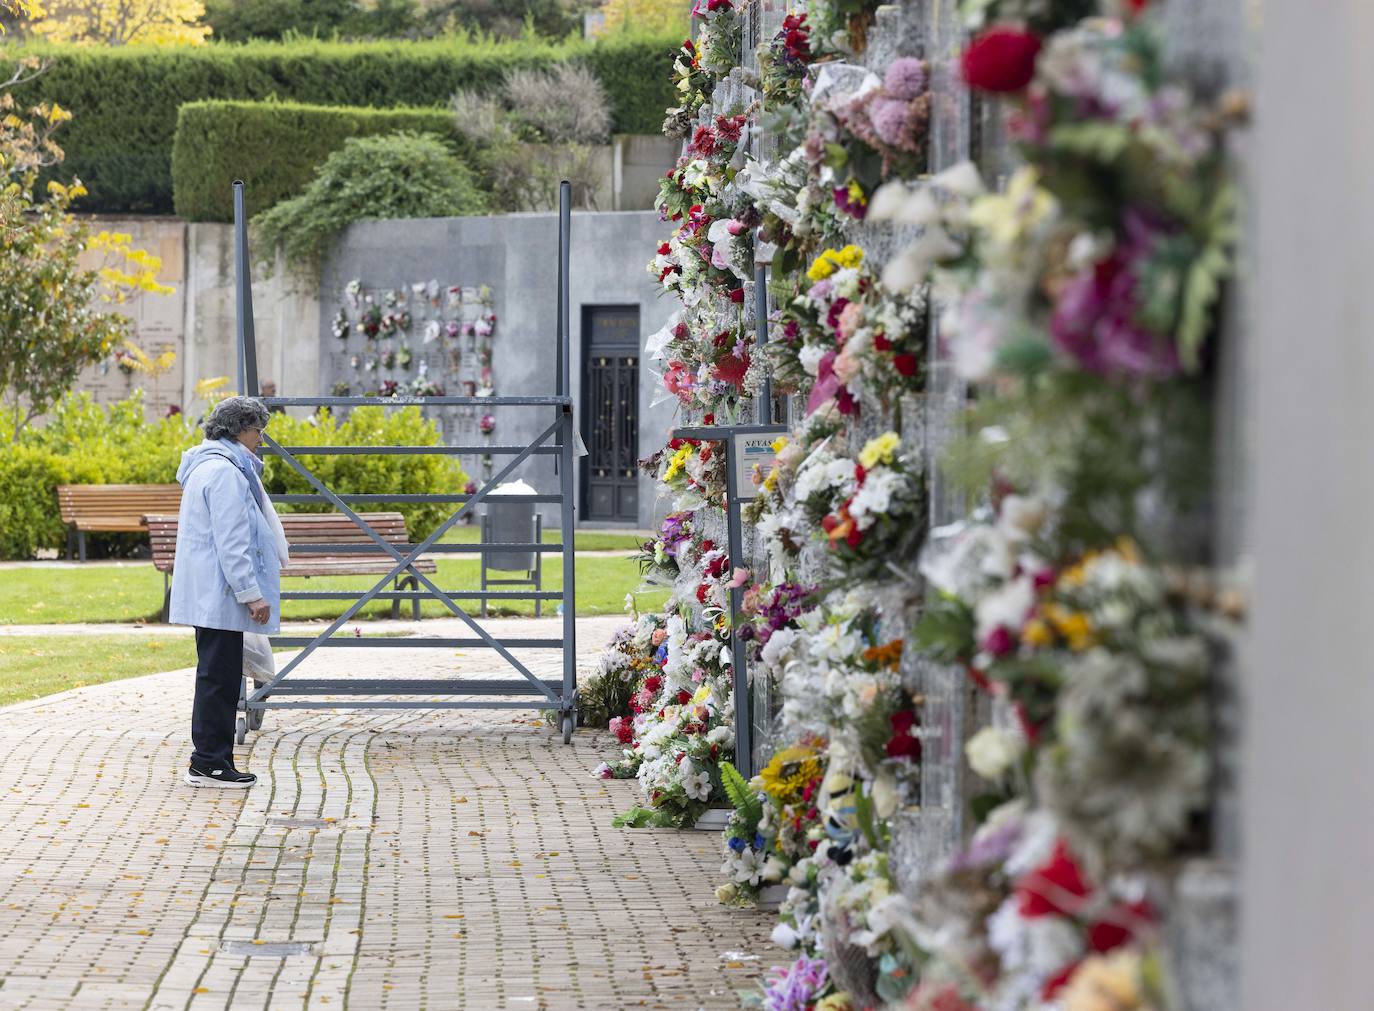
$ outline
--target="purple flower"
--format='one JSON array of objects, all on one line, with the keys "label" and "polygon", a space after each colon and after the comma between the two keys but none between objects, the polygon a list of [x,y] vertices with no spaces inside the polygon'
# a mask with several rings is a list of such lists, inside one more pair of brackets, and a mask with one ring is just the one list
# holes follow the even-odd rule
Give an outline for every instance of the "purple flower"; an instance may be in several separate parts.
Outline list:
[{"label": "purple flower", "polygon": [[1104,374],[1165,378],[1179,373],[1181,366],[1175,346],[1169,336],[1154,333],[1138,320],[1141,308],[1140,281],[1142,272],[1162,236],[1139,212],[1127,211],[1122,222],[1126,235],[1109,257],[1086,268],[1064,286],[1048,325],[1055,344],[1088,371]]},{"label": "purple flower", "polygon": [[885,144],[896,147],[901,145],[908,112],[908,103],[903,100],[888,98],[880,98],[873,101],[869,112],[874,131]]},{"label": "purple flower", "polygon": [[763,1007],[768,1011],[806,1011],[826,987],[828,980],[828,969],[824,959],[812,959],[802,956],[790,966],[770,969],[768,986],[763,997]]},{"label": "purple flower", "polygon": [[907,101],[911,101],[920,95],[925,88],[926,78],[924,68],[920,60],[913,57],[902,57],[893,61],[885,72],[884,89],[890,97]]}]

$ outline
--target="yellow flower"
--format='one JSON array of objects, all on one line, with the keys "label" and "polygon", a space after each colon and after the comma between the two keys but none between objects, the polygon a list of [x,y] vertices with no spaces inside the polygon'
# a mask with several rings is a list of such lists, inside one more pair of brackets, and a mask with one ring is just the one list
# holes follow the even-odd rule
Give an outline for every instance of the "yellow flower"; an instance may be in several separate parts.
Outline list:
[{"label": "yellow flower", "polygon": [[890,465],[893,461],[895,452],[900,446],[900,437],[895,433],[889,431],[870,440],[863,448],[859,456],[859,462],[867,470],[871,470],[879,464]]},{"label": "yellow flower", "polygon": [[1012,245],[1025,233],[1038,225],[1055,211],[1056,205],[1052,196],[1038,185],[1038,174],[1033,168],[1023,167],[1013,174],[1004,193],[983,195],[974,201],[969,210],[969,221],[995,244],[1006,246]]},{"label": "yellow flower", "polygon": [[775,465],[769,472],[762,483],[764,489],[771,492],[775,489],[777,483],[778,469]]},{"label": "yellow flower", "polygon": [[858,267],[862,262],[864,254],[861,248],[856,245],[850,244],[839,250],[827,249],[820,255],[807,271],[807,277],[815,283],[832,275],[837,269]]},{"label": "yellow flower", "polygon": [[799,799],[805,787],[821,775],[821,761],[815,749],[804,746],[793,746],[777,752],[759,775],[764,791],[783,804]]},{"label": "yellow flower", "polygon": [[664,480],[670,480],[682,471],[693,452],[694,448],[689,444],[684,444],[672,457],[664,474]]},{"label": "yellow flower", "polygon": [[1022,631],[1022,642],[1033,647],[1051,646],[1054,638],[1053,632],[1046,622],[1037,618],[1028,622]]},{"label": "yellow flower", "polygon": [[836,992],[821,999],[814,1004],[814,1011],[852,1011],[853,1006],[850,995],[846,992]]},{"label": "yellow flower", "polygon": [[1148,1011],[1149,1005],[1141,991],[1142,971],[1139,954],[1126,949],[1120,949],[1107,955],[1093,955],[1086,959],[1073,974],[1062,995],[1064,1011]]},{"label": "yellow flower", "polygon": [[710,683],[706,682],[701,685],[693,696],[692,701],[693,705],[699,705],[708,701],[712,694],[712,687]]},{"label": "yellow flower", "polygon": [[1058,633],[1066,639],[1070,648],[1076,652],[1082,652],[1094,644],[1093,629],[1087,615],[1082,612],[1070,611],[1061,605],[1051,603],[1044,606],[1044,614]]},{"label": "yellow flower", "polygon": [[814,282],[818,282],[830,276],[836,269],[834,264],[829,258],[830,250],[826,250],[811,266],[807,272],[807,277]]},{"label": "yellow flower", "polygon": [[770,447],[775,454],[780,453],[787,446],[789,441],[786,435],[780,436],[772,442]]}]

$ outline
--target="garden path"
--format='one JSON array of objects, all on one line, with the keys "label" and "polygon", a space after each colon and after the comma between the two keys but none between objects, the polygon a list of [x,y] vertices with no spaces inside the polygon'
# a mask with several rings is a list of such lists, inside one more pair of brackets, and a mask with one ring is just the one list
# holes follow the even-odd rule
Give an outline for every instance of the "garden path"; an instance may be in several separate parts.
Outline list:
[{"label": "garden path", "polygon": [[[719,837],[715,833],[613,830],[609,820],[637,798],[635,783],[594,780],[587,771],[616,750],[608,733],[582,729],[567,747],[529,711],[268,711],[264,730],[239,749],[238,762],[262,778],[250,792],[194,791],[179,782],[189,744],[190,677],[182,670],[93,686],[0,710],[0,763],[8,774],[0,798],[0,1006],[7,1008],[528,1008],[733,1007],[762,974],[772,916],[718,906]],[[384,650],[388,667],[412,676],[483,672],[481,651]],[[579,620],[579,662],[588,670],[617,620]],[[311,660],[308,673],[339,674],[378,654],[338,648]],[[301,944],[307,951],[283,955],[279,944]]]}]

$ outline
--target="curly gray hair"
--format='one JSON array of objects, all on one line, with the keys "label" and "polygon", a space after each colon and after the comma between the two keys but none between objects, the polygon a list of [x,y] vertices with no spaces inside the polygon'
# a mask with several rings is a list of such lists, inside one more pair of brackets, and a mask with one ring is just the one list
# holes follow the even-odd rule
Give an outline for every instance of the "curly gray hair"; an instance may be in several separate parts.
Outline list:
[{"label": "curly gray hair", "polygon": [[248,428],[265,428],[270,418],[267,408],[260,399],[243,396],[232,396],[221,400],[213,409],[203,423],[203,429],[207,439],[233,439]]}]

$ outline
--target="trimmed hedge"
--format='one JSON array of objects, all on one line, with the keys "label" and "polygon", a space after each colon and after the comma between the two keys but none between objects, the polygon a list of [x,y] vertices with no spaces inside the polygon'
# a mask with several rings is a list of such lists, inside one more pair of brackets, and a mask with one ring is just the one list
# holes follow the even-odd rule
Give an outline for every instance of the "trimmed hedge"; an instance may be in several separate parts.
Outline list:
[{"label": "trimmed hedge", "polygon": [[250,215],[265,211],[284,199],[299,195],[312,180],[329,154],[341,149],[347,138],[406,131],[440,134],[462,159],[467,153],[453,128],[451,115],[443,109],[402,109],[380,110],[358,107],[215,100],[186,103],[179,109],[171,162],[176,215],[192,221],[232,221],[232,180],[245,180]]},{"label": "trimmed hedge", "polygon": [[456,88],[494,88],[508,68],[541,66],[562,59],[583,59],[603,81],[614,105],[614,130],[627,133],[655,133],[661,126],[662,110],[673,101],[670,61],[678,38],[624,36],[590,42],[492,41],[460,37],[418,42],[345,43],[316,41],[168,47],[11,47],[3,64],[29,54],[52,60],[50,70],[13,92],[22,105],[53,100],[76,115],[57,136],[68,154],[59,174],[79,176],[90,192],[81,209],[109,213],[172,213],[174,209],[171,161],[178,108],[184,103],[207,99],[278,100],[322,105],[389,107],[443,107]]},{"label": "trimmed hedge", "polygon": [[[41,549],[63,549],[67,535],[57,503],[56,487],[61,484],[171,483],[184,450],[200,442],[203,436],[195,421],[183,415],[145,421],[142,392],[137,390],[129,399],[98,406],[87,393],[69,393],[50,413],[43,427],[25,429],[13,445],[7,412],[0,412],[0,441],[7,445],[0,457],[0,559],[31,558]],[[325,414],[305,420],[274,414],[268,431],[287,445],[433,445],[441,441],[438,429],[414,405],[397,409],[378,407],[355,408],[342,423]],[[422,490],[460,493],[467,479],[458,460],[449,456],[358,455],[313,457],[311,468],[339,493],[381,493]],[[375,509],[402,512],[417,542],[449,515],[444,505],[403,502],[376,504]],[[147,545],[146,534],[93,534],[90,543],[95,556],[124,554]],[[277,457],[267,457],[265,479],[269,491],[314,491]],[[295,506],[291,511],[330,511],[327,506]]]}]

